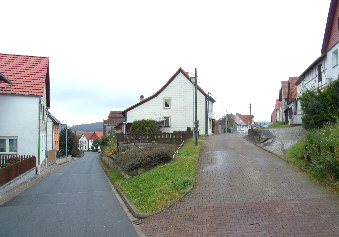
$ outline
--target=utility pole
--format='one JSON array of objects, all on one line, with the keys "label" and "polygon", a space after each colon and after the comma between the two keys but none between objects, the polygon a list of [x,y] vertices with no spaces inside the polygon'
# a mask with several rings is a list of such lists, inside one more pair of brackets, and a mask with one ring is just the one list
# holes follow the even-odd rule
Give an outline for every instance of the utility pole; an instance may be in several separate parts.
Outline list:
[{"label": "utility pole", "polygon": [[249,104],[250,112],[250,125],[252,129],[252,122],[251,109],[251,103]]},{"label": "utility pole", "polygon": [[197,68],[195,68],[195,146],[199,145],[198,144],[198,127],[197,112],[197,82],[198,78],[197,73]]},{"label": "utility pole", "polygon": [[227,133],[227,109],[226,111],[225,124],[226,129],[225,133]]},{"label": "utility pole", "polygon": [[66,126],[66,147],[65,145],[66,149],[66,159],[67,157],[67,123]]}]

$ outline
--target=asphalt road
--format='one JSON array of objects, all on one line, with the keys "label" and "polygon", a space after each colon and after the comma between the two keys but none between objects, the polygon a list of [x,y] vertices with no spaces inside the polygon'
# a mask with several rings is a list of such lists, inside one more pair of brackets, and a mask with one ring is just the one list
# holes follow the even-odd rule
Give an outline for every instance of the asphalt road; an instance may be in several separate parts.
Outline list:
[{"label": "asphalt road", "polygon": [[0,206],[0,236],[122,236],[126,237],[131,236],[138,236],[108,183],[100,166],[97,153],[85,153],[84,157],[66,165],[30,188],[26,190],[8,202]]}]

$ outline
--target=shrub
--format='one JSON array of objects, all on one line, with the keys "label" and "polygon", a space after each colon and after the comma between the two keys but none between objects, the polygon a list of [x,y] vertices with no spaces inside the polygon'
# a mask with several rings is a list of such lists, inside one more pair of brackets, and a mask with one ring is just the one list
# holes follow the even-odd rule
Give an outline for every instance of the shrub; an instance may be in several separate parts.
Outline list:
[{"label": "shrub", "polygon": [[[337,179],[339,179],[339,161],[338,157],[339,131],[339,122],[334,125],[330,125],[323,129],[315,129],[308,132],[305,138],[305,143],[307,146],[307,154],[312,158],[310,159],[314,162],[315,168],[324,174],[328,173],[332,175]],[[331,154],[330,147],[333,146],[336,150]],[[318,145],[320,148],[321,153],[319,155]],[[304,155],[306,152],[304,149]]]},{"label": "shrub", "polygon": [[103,136],[100,141],[99,143],[101,148],[108,145],[109,141],[109,137],[107,136]]},{"label": "shrub", "polygon": [[150,169],[159,165],[169,162],[172,158],[177,148],[177,145],[167,144],[153,144],[140,148],[134,148],[129,150],[122,154],[120,154],[116,160],[116,164],[123,170],[127,172],[133,171],[137,171],[139,169]]},{"label": "shrub", "polygon": [[105,141],[106,145],[101,147],[100,146],[102,155],[109,157],[117,153],[117,141],[115,136],[110,136],[112,137],[107,137],[107,140],[105,137]]},{"label": "shrub", "polygon": [[308,130],[313,129],[320,128],[324,127],[327,123],[335,123],[339,116],[339,79],[329,84],[323,91],[317,89],[316,91],[310,90],[304,92],[300,99],[302,108],[304,114],[302,118],[302,126]]},{"label": "shrub", "polygon": [[159,125],[155,120],[147,120],[143,119],[143,120],[134,121],[131,126],[130,133],[158,133],[160,132]]},{"label": "shrub", "polygon": [[189,132],[191,132],[191,130],[192,132],[191,127],[187,127],[186,131]]}]

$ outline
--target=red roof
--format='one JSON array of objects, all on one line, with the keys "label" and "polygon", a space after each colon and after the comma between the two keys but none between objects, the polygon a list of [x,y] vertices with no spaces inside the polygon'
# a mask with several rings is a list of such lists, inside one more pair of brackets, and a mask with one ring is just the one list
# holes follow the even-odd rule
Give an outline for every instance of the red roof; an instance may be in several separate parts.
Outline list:
[{"label": "red roof", "polygon": [[240,120],[240,121],[238,120],[240,123],[237,123],[237,120],[234,121],[238,124],[241,125],[251,125],[254,116],[253,115],[249,116],[251,115],[242,115],[238,113],[236,113],[236,115]]},{"label": "red roof", "polygon": [[[160,94],[174,79],[180,72],[192,83],[193,83],[189,76],[190,75],[186,72],[180,67],[177,71],[167,82],[163,87],[154,94],[151,96],[143,100],[142,100],[126,109],[123,111],[122,112],[124,113],[154,98]],[[210,96],[202,90],[202,89],[198,84],[198,87],[197,87],[200,92],[207,97],[208,97],[214,102],[216,101]]]},{"label": "red roof", "polygon": [[93,134],[94,133],[83,133],[83,135],[87,138],[85,139],[90,140]]},{"label": "red roof", "polygon": [[94,133],[97,135],[98,139],[101,139],[103,135],[103,132],[101,131],[95,131]]},{"label": "red roof", "polygon": [[[0,90],[0,93],[5,94],[11,94],[30,95],[43,96],[45,86],[46,84],[47,105],[49,108],[50,104],[49,77],[49,57],[26,56],[22,55],[4,54],[0,54],[0,72],[9,80],[13,83],[12,87],[8,89]],[[8,86],[0,84],[0,89]]]}]

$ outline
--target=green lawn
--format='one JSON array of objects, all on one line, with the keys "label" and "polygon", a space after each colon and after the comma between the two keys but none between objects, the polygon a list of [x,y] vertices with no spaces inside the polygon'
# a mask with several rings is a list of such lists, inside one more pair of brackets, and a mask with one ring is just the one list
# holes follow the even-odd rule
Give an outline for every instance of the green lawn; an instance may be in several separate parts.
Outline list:
[{"label": "green lawn", "polygon": [[118,186],[119,188],[136,208],[141,212],[146,213],[153,213],[166,207],[171,203],[178,198],[194,183],[195,169],[195,165],[201,145],[201,142],[196,148],[191,138],[185,142],[185,143],[175,158],[170,162],[135,176],[125,179],[118,172],[111,170],[108,172],[112,179]]}]

